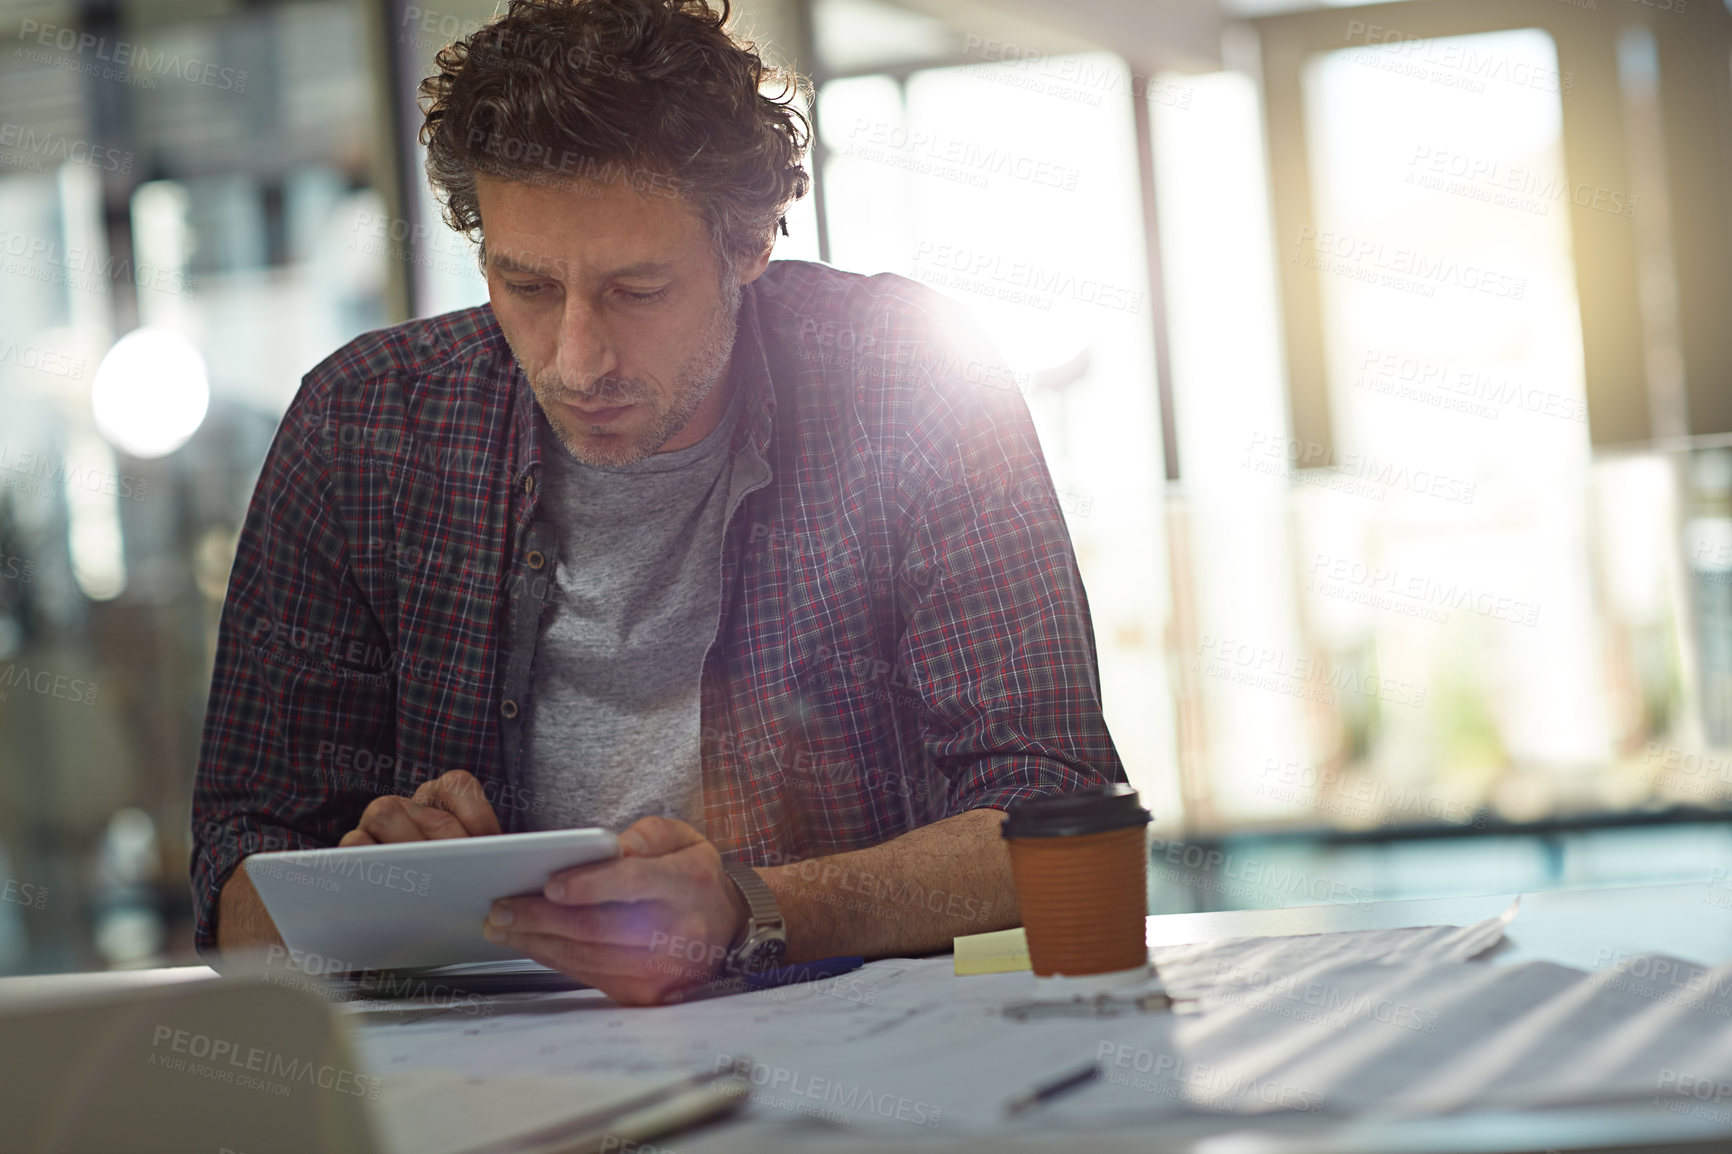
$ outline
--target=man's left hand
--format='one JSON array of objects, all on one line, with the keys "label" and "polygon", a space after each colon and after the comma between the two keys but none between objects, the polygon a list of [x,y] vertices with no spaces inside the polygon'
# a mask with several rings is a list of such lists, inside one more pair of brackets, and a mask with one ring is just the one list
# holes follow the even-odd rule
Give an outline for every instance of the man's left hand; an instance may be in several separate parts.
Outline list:
[{"label": "man's left hand", "polygon": [[738,889],[722,870],[720,853],[693,826],[681,821],[653,816],[639,820],[620,834],[621,858],[574,868],[551,876],[541,896],[516,897],[496,902],[484,929],[485,937],[597,988],[624,1005],[659,1004],[670,992],[711,980],[746,925],[749,911]]}]

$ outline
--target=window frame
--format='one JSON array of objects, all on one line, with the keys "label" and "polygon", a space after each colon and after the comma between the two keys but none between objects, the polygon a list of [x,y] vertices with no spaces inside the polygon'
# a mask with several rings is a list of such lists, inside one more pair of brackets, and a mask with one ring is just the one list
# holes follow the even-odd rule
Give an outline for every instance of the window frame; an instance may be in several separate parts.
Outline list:
[{"label": "window frame", "polygon": [[[1397,0],[1389,3],[1291,12],[1249,20],[1261,46],[1261,76],[1276,243],[1291,243],[1315,220],[1302,80],[1311,56],[1366,44],[1354,25],[1405,38],[1429,39],[1534,28],[1551,35],[1570,92],[1561,93],[1565,174],[1571,186],[1630,188],[1617,43],[1621,31],[1637,23],[1650,28],[1658,54],[1671,254],[1678,282],[1679,341],[1684,367],[1688,432],[1693,438],[1732,433],[1732,331],[1724,312],[1732,292],[1732,183],[1728,178],[1732,136],[1732,13],[1714,0],[1689,0],[1685,10],[1620,0],[1600,0],[1613,11],[1587,9],[1550,0]],[[1633,222],[1572,201],[1569,222],[1580,310],[1590,439],[1594,448],[1643,446],[1654,439],[1638,287],[1638,249]],[[1277,261],[1292,436],[1304,444],[1334,444],[1318,271],[1302,263]]]}]

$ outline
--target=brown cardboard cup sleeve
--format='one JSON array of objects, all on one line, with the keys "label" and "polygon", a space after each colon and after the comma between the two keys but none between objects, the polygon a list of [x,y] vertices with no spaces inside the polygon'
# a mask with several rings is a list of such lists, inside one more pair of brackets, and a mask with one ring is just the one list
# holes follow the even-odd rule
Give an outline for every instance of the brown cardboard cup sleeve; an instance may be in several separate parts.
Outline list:
[{"label": "brown cardboard cup sleeve", "polygon": [[1145,937],[1147,846],[1146,827],[1151,817],[1132,788],[1122,783],[1011,805],[1001,831],[1007,841],[1034,974],[1040,978],[1126,973],[1148,966]]}]

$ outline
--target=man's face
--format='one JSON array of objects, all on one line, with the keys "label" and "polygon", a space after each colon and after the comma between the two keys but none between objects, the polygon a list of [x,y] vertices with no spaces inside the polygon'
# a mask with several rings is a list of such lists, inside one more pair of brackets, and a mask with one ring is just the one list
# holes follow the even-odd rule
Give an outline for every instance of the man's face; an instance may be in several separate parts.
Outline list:
[{"label": "man's face", "polygon": [[741,285],[761,275],[769,254],[737,271],[727,285],[705,224],[679,198],[640,194],[618,182],[578,185],[531,185],[481,177],[477,189],[486,246],[486,274],[494,313],[554,432],[577,460],[589,465],[620,466],[695,444],[715,427],[728,401],[720,383],[731,355]]}]

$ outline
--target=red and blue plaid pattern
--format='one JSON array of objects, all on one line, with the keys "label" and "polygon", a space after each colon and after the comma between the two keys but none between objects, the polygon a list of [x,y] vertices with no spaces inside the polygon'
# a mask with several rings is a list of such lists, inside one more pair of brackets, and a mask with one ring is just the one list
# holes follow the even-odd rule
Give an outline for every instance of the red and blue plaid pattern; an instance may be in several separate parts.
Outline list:
[{"label": "red and blue plaid pattern", "polygon": [[[1091,619],[1067,530],[1025,403],[994,353],[940,296],[900,276],[860,276],[805,262],[776,262],[744,291],[731,379],[750,401],[734,435],[741,460],[767,464],[768,480],[749,492],[730,518],[723,545],[721,619],[701,676],[706,831],[723,853],[761,866],[874,845],[948,815],[1124,778],[1103,718]],[[254,852],[335,845],[371,800],[461,768],[475,774],[508,831],[543,803],[521,786],[536,631],[553,597],[554,526],[538,514],[540,455],[532,397],[488,306],[377,330],[353,341],[308,373],[277,431],[249,506],[225,602],[194,795],[192,880],[200,951],[211,948],[216,897],[239,859]]]}]

